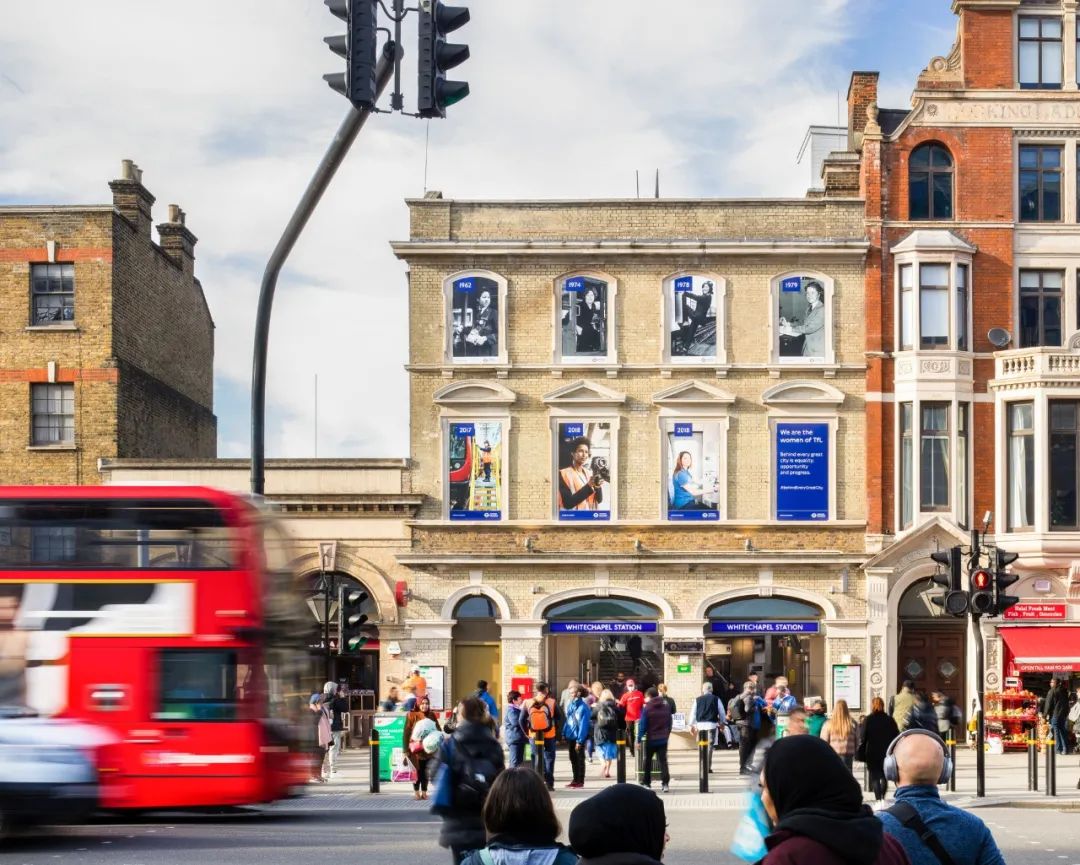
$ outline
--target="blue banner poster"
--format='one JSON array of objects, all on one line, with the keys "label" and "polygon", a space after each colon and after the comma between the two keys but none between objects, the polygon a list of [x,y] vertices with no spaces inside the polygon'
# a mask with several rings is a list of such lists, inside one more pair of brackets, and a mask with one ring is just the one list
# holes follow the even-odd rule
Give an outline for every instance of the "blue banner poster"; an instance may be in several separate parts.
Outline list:
[{"label": "blue banner poster", "polygon": [[557,516],[560,521],[610,521],[613,478],[613,432],[611,422],[559,422],[558,427],[558,447],[556,477],[557,499]]},{"label": "blue banner poster", "polygon": [[720,446],[721,428],[717,421],[695,423],[685,422],[674,422],[667,436],[666,466],[667,498],[667,517],[669,521],[719,521]]},{"label": "blue banner poster", "polygon": [[824,423],[781,423],[776,425],[776,520],[801,521],[824,521],[829,519],[829,425]]},{"label": "blue banner poster", "polygon": [[474,423],[452,423],[449,430],[448,467],[449,519],[457,520],[499,521],[502,517],[504,489],[502,472],[503,452],[502,425],[500,421],[478,421]]}]

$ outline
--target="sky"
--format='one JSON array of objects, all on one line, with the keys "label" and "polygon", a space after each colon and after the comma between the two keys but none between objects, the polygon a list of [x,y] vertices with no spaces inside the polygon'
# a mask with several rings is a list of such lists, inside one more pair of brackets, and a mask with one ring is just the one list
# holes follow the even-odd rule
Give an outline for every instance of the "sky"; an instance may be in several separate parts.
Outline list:
[{"label": "sky", "polygon": [[[956,30],[949,0],[679,0],[463,0],[473,19],[453,37],[469,44],[473,56],[449,76],[469,81],[472,93],[439,121],[388,114],[371,117],[293,252],[279,281],[271,330],[266,449],[270,457],[408,456],[406,267],[392,255],[388,242],[408,237],[407,198],[439,189],[447,199],[634,197],[636,170],[647,195],[659,169],[662,197],[802,196],[810,183],[809,169],[795,160],[810,123],[834,124],[853,69],[881,71],[881,107],[906,108],[916,76],[933,56],[948,54]],[[220,457],[248,456],[252,335],[258,288],[265,263],[348,106],[320,77],[344,67],[321,40],[344,29],[319,0],[190,0],[169,4],[144,0],[55,0],[40,4],[5,1],[0,36],[0,204],[104,203],[124,157],[136,161],[156,202],[154,224],[165,221],[167,203],[178,203],[197,237],[196,268],[216,324],[215,395]],[[415,15],[404,22],[402,89],[408,111],[415,108]]]}]

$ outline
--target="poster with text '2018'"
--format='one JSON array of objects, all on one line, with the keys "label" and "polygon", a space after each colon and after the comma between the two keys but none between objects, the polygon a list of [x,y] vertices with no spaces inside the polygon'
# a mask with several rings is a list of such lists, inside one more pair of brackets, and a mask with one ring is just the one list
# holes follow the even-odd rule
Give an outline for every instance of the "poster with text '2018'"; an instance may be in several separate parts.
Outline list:
[{"label": "poster with text '2018'", "polygon": [[776,425],[776,516],[777,520],[823,521],[829,519],[829,425],[824,423],[781,423]]}]

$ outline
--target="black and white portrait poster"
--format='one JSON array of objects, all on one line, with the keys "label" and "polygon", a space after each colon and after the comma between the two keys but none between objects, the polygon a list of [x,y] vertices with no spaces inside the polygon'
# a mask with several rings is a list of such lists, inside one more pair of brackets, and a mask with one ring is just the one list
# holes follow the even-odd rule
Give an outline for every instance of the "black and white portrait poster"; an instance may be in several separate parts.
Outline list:
[{"label": "black and white portrait poster", "polygon": [[608,353],[609,292],[607,283],[588,277],[568,277],[563,283],[561,298],[561,353],[564,358],[584,357],[605,357]]},{"label": "black and white portrait poster", "polygon": [[454,359],[479,359],[494,358],[499,355],[499,327],[498,284],[490,278],[477,276],[464,276],[453,281],[451,299],[452,355]]},{"label": "black and white portrait poster", "polygon": [[673,279],[668,297],[670,352],[671,358],[715,358],[717,354],[717,306],[718,300],[715,280],[697,276],[684,276]]},{"label": "black and white portrait poster", "polygon": [[780,284],[777,330],[779,337],[779,356],[781,361],[794,362],[799,361],[822,362],[826,359],[827,337],[826,326],[825,291],[823,283],[818,279],[810,277],[793,277],[783,279]]}]

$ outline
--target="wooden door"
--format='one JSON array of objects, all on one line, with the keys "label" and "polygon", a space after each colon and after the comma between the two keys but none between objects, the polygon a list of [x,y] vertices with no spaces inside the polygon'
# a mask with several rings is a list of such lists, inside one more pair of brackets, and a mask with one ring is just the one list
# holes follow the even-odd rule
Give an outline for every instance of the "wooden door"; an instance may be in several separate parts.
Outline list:
[{"label": "wooden door", "polygon": [[468,643],[455,645],[453,651],[452,685],[453,689],[453,704],[468,696],[475,694],[476,684],[479,680],[486,680],[489,685],[488,689],[501,711],[504,700],[501,677],[501,650],[499,643]]},{"label": "wooden door", "polygon": [[963,626],[923,628],[904,626],[901,644],[899,648],[897,678],[898,685],[906,679],[914,681],[917,690],[924,690],[928,695],[938,690],[951,697],[966,715],[967,711],[964,699],[966,644],[966,630]]}]

